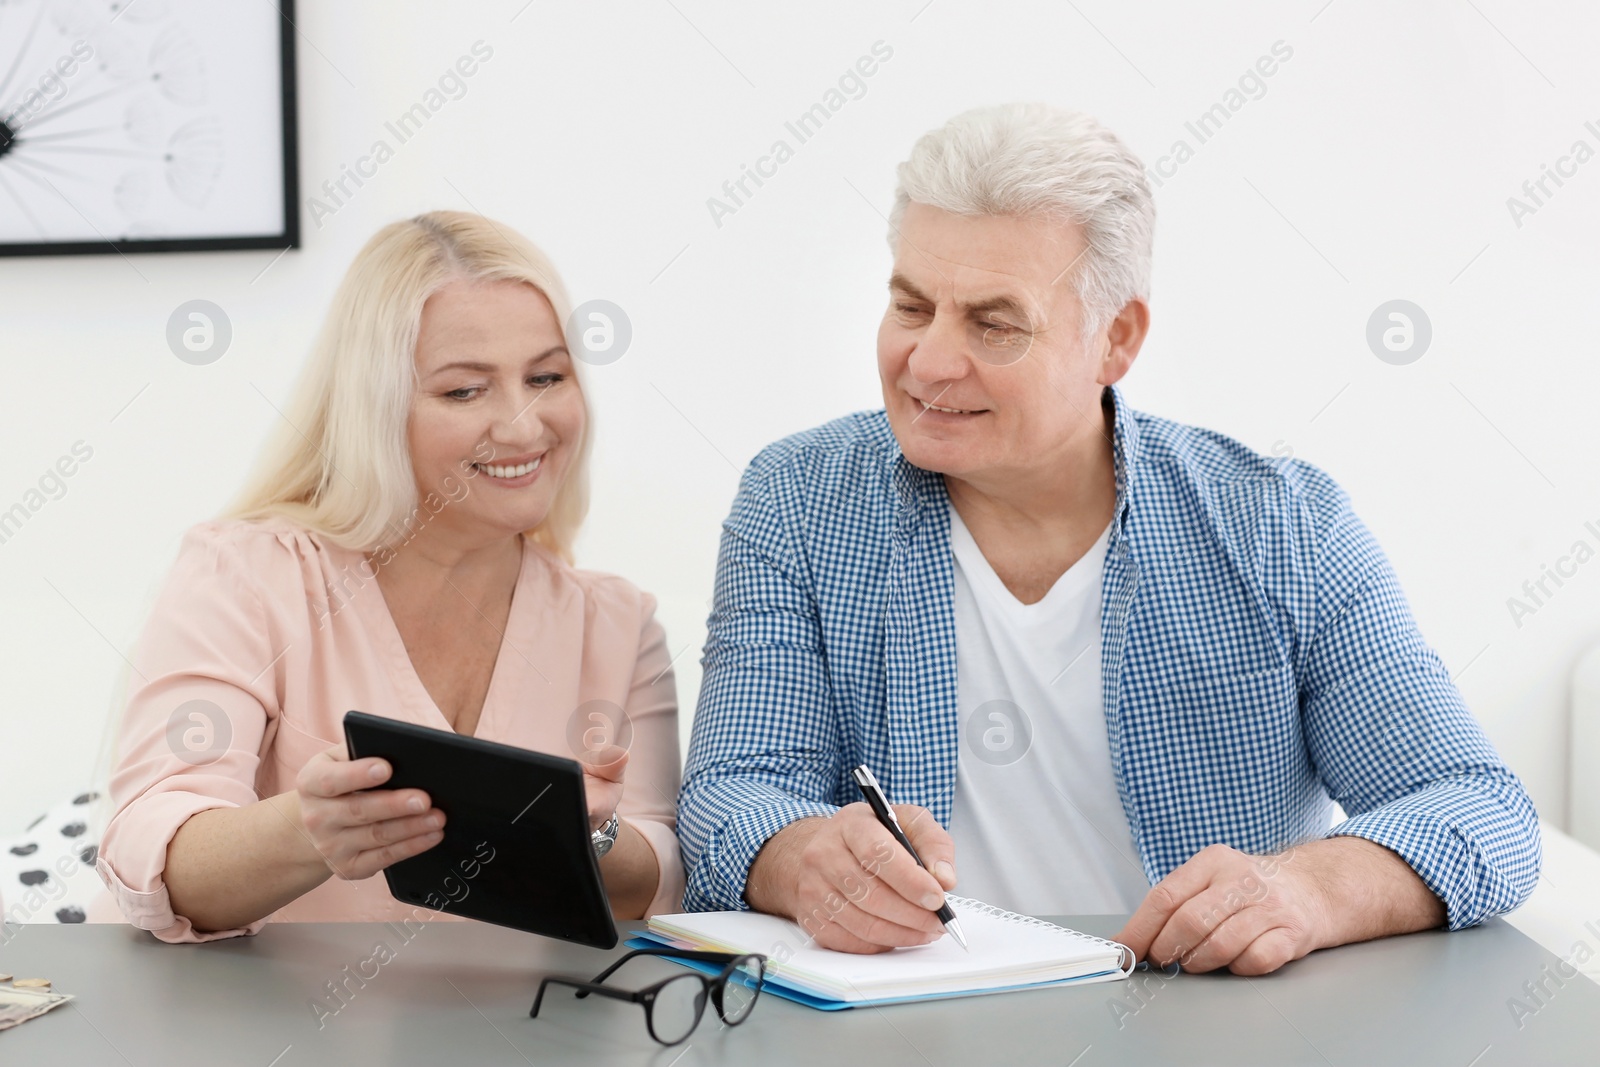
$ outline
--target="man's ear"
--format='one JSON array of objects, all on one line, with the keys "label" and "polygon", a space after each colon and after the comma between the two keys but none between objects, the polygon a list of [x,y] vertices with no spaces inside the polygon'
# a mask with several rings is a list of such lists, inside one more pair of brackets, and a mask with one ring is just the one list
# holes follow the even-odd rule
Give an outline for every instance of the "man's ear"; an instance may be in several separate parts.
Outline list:
[{"label": "man's ear", "polygon": [[1124,306],[1109,326],[1106,335],[1106,348],[1100,360],[1100,373],[1096,383],[1106,386],[1113,385],[1124,377],[1131,368],[1148,334],[1150,323],[1150,310],[1147,302],[1140,298],[1134,298]]}]

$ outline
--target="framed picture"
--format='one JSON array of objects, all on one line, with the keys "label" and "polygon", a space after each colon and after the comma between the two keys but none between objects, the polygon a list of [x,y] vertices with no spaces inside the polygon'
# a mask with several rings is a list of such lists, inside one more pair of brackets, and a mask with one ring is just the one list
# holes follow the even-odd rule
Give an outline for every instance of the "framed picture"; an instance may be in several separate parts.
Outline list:
[{"label": "framed picture", "polygon": [[0,0],[0,256],[298,248],[299,244],[293,0]]}]

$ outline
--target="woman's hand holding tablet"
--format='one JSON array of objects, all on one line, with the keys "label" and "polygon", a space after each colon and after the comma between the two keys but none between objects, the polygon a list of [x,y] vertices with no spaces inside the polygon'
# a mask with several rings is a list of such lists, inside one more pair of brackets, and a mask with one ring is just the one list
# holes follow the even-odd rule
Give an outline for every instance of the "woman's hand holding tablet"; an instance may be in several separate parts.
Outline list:
[{"label": "woman's hand holding tablet", "polygon": [[598,829],[609,820],[621,804],[624,791],[623,779],[629,756],[627,750],[617,745],[609,745],[604,748],[583,754],[584,758],[579,761],[583,769],[583,779],[591,830]]},{"label": "woman's hand holding tablet", "polygon": [[349,760],[342,745],[334,746],[313,757],[301,769],[296,782],[301,821],[313,846],[337,877],[354,881],[368,878],[396,862],[415,856],[442,841],[445,812],[431,806],[429,795],[421,789],[377,789],[393,775],[389,762],[377,757]]}]

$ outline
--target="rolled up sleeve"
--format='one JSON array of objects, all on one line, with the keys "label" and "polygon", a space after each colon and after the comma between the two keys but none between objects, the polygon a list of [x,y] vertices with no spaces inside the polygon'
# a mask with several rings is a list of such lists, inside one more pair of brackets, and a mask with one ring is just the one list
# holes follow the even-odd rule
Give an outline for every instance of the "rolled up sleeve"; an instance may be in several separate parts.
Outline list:
[{"label": "rolled up sleeve", "polygon": [[745,475],[722,535],[701,687],[680,798],[679,829],[688,875],[685,905],[689,910],[746,910],[744,891],[750,865],[767,840],[790,823],[806,816],[830,815],[843,751],[839,725],[831,712],[828,676],[817,613],[805,583],[797,539],[785,530],[754,467]]},{"label": "rolled up sleeve", "polygon": [[1520,781],[1506,766],[1467,707],[1442,660],[1423,640],[1393,570],[1365,527],[1346,506],[1332,525],[1319,557],[1319,627],[1309,650],[1302,705],[1308,747],[1324,784],[1351,817],[1331,829],[1328,836],[1356,836],[1378,843],[1400,855],[1446,906],[1450,930],[1471,926],[1520,905],[1532,890],[1541,868],[1537,812]]},{"label": "rolled up sleeve", "polygon": [[268,918],[235,929],[202,933],[173,911],[163,877],[168,845],[181,826],[196,813],[213,808],[243,806],[260,800],[254,785],[268,723],[279,712],[271,668],[282,650],[272,649],[258,589],[225,533],[207,523],[190,530],[151,612],[131,662],[130,693],[121,723],[117,760],[110,782],[111,812],[95,867],[128,922],[167,942],[197,942],[257,933]]}]

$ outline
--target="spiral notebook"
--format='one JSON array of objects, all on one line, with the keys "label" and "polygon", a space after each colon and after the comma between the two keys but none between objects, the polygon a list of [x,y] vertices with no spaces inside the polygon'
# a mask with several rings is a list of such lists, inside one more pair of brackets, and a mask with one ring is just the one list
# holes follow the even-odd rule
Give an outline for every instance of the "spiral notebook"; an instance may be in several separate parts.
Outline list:
[{"label": "spiral notebook", "polygon": [[[972,950],[966,952],[948,935],[930,944],[868,956],[819,948],[799,925],[782,918],[748,911],[659,915],[650,919],[644,935],[628,942],[636,947],[651,944],[716,951],[760,953],[768,957],[765,991],[825,1010],[992,993],[1056,985],[1125,979],[1134,964],[1132,952],[1123,945],[966,898],[949,896]],[[718,967],[685,963],[714,974]]]}]

